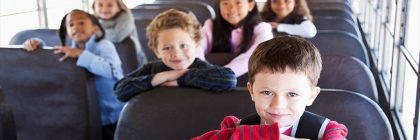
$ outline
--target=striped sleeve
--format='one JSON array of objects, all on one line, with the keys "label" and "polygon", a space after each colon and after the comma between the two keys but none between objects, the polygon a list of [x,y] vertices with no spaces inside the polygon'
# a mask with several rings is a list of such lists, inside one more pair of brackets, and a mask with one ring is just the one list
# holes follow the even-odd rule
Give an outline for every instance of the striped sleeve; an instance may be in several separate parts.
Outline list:
[{"label": "striped sleeve", "polygon": [[154,76],[155,75],[150,73],[151,69],[152,69],[150,64],[145,64],[142,68],[135,71],[129,74],[122,79],[117,82],[114,87],[114,91],[117,97],[117,99],[123,102],[126,102],[133,97],[143,92],[150,90],[154,88],[151,83],[152,80]]},{"label": "striped sleeve", "polygon": [[236,88],[236,77],[233,71],[229,68],[222,67],[216,66],[212,66],[214,67],[204,68],[193,68],[188,70],[184,75],[177,79],[177,81],[180,87],[192,87],[199,88],[207,90],[216,91],[218,92],[232,90]]},{"label": "striped sleeve", "polygon": [[237,126],[235,123],[239,121],[236,117],[232,116],[226,116],[221,125],[221,130],[213,130],[206,133],[200,136],[194,138],[191,140],[232,140],[230,139],[237,140],[256,140],[275,139],[279,139],[279,128],[277,124],[271,125],[241,125]]}]

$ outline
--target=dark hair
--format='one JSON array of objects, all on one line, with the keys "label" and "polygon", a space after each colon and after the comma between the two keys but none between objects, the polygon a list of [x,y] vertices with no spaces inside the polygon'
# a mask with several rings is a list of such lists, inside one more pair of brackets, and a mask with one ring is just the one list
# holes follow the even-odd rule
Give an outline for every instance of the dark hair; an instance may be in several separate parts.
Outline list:
[{"label": "dark hair", "polygon": [[[216,13],[216,17],[213,21],[213,27],[212,31],[213,41],[212,51],[210,52],[233,52],[233,48],[232,44],[230,40],[231,38],[231,33],[235,28],[234,26],[229,23],[221,16],[220,7],[220,0],[216,0],[215,9]],[[253,9],[247,15],[239,24],[239,28],[242,24],[244,29],[242,35],[243,39],[239,46],[240,46],[241,50],[240,52],[245,52],[250,48],[254,30],[253,30],[255,26],[261,22],[262,22],[260,15],[259,16],[257,5],[255,5]],[[256,2],[253,0],[248,0],[248,2]]]},{"label": "dark hair", "polygon": [[273,38],[260,44],[255,50],[251,56],[248,63],[248,72],[249,80],[252,85],[255,79],[255,75],[263,70],[268,70],[271,72],[285,72],[287,66],[295,72],[301,72],[305,74],[311,82],[312,86],[316,86],[319,78],[322,67],[322,61],[318,49],[310,42],[300,37],[296,36],[287,35]]},{"label": "dark hair", "polygon": [[71,11],[64,16],[61,21],[60,27],[58,31],[59,37],[62,45],[64,46],[66,43],[67,30],[66,27],[66,19],[69,14],[73,12],[81,12],[87,15],[91,21],[93,25],[95,25],[99,27],[101,32],[101,34],[96,37],[95,41],[97,42],[101,40],[105,37],[105,32],[103,28],[100,24],[97,18],[94,16],[84,11],[76,9],[75,9]]},{"label": "dark hair", "polygon": [[[313,18],[307,5],[307,4],[306,0],[293,0],[295,1],[295,5],[293,11],[286,17],[288,17],[293,21],[301,21],[305,16],[308,20],[312,21]],[[271,7],[272,0],[267,0],[261,12],[261,16],[264,21],[269,22],[273,22],[275,19],[276,15],[273,11]]]}]

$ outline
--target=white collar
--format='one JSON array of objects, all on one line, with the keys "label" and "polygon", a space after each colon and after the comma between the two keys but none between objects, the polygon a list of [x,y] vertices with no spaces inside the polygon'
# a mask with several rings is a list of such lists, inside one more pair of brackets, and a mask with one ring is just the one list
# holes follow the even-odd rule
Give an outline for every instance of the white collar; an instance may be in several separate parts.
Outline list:
[{"label": "white collar", "polygon": [[291,124],[291,125],[283,127],[280,127],[280,133],[283,133],[287,130],[293,126],[293,124]]}]

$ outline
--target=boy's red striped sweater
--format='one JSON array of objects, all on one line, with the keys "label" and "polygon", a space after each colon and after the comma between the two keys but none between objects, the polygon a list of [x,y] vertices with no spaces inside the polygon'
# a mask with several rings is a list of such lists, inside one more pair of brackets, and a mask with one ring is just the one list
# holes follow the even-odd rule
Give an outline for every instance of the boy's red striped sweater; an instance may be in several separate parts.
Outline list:
[{"label": "boy's red striped sweater", "polygon": [[[194,138],[191,140],[250,140],[280,140],[279,128],[277,123],[272,125],[237,125],[240,120],[233,116],[228,116],[224,118],[221,124],[221,130],[213,130],[202,135]],[[347,135],[347,128],[342,124],[340,124],[334,121],[330,121],[325,129],[324,135],[321,140],[343,140]],[[290,136],[291,134],[292,127],[283,132],[284,135]]]}]

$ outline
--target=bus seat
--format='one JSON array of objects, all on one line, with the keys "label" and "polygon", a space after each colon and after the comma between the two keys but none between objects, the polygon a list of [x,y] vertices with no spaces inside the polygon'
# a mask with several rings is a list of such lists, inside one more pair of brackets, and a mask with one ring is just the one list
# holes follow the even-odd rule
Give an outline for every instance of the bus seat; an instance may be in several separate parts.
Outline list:
[{"label": "bus seat", "polygon": [[99,110],[93,79],[83,68],[77,67],[75,59],[68,59],[62,62],[57,61],[61,56],[53,53],[53,50],[48,50],[40,49],[33,52],[29,53],[22,49],[12,48],[0,48],[0,84],[3,88],[8,104],[11,108],[15,119],[17,138],[25,140],[62,140],[66,139],[79,140],[85,140],[89,139],[94,140],[101,139],[101,128]]},{"label": "bus seat", "polygon": [[[250,114],[255,113],[255,107],[247,90],[243,88],[224,93],[214,93],[198,89],[187,88],[165,87],[155,89],[141,94],[131,99],[126,105],[121,114],[117,127],[115,136],[116,140],[153,139],[189,139],[193,137],[201,135],[211,130],[220,129],[219,125],[225,116],[232,115],[242,118]],[[365,96],[358,93],[329,89],[331,90],[322,90],[312,106],[306,108],[308,110],[346,125],[349,131],[348,139],[367,140],[376,139],[387,140],[392,139],[392,132],[388,121],[384,113],[377,104]]]},{"label": "bus seat", "polygon": [[359,38],[361,38],[361,36],[358,30],[358,28],[353,21],[341,17],[337,17],[319,16],[314,16],[313,20],[315,27],[316,25],[317,30],[334,30],[347,32],[351,33],[355,35]]},{"label": "bus seat", "polygon": [[198,1],[155,1],[154,3],[150,4],[145,4],[139,5],[133,8],[134,9],[136,9],[143,6],[157,6],[170,8],[181,9],[186,9],[192,12],[196,17],[201,24],[205,24],[203,23],[208,19],[214,19],[216,15],[214,10],[211,6],[206,3]]},{"label": "bus seat", "polygon": [[353,22],[353,23],[357,23],[356,20],[356,19],[352,13],[348,11],[344,11],[337,9],[312,9],[310,10],[313,16],[317,16],[332,17],[338,17],[347,19]]},{"label": "bus seat", "polygon": [[214,7],[215,2],[214,4],[214,2],[216,1],[212,0],[155,0],[158,1],[175,1],[173,2],[177,1],[176,2],[182,1],[180,2],[185,1],[196,1],[203,2],[211,6],[212,7]]},{"label": "bus seat", "polygon": [[[227,53],[209,53],[205,55],[206,59],[206,60],[212,64],[218,65],[219,66],[223,66],[227,64],[233,59],[237,56],[237,54]],[[245,74],[239,77],[237,77],[237,87],[246,87],[246,85],[248,81],[248,73],[245,73]]]},{"label": "bus seat", "polygon": [[223,66],[227,64],[233,59],[237,56],[237,54],[227,53],[209,53],[205,55],[206,60],[212,64],[219,65],[219,66]]},{"label": "bus seat", "polygon": [[306,110],[319,114],[346,125],[348,129],[348,134],[347,139],[352,140],[393,140],[393,135],[389,121],[385,114],[379,106],[373,101],[367,97],[359,93],[352,92],[333,89],[329,89],[327,90],[322,90],[312,105],[306,108]]},{"label": "bus seat", "polygon": [[118,43],[114,43],[117,51],[122,63],[122,67],[124,75],[131,72],[132,71],[136,70],[138,67],[138,63],[135,45],[133,40],[129,37],[126,37],[122,42]]},{"label": "bus seat", "polygon": [[350,4],[343,2],[333,2],[335,3],[331,2],[308,2],[307,5],[308,3],[308,8],[311,9],[341,9],[347,11],[352,12],[352,9]]},{"label": "bus seat", "polygon": [[15,34],[9,42],[9,45],[20,45],[24,43],[27,39],[34,38],[34,37],[42,39],[46,44],[48,46],[53,46],[61,44],[56,29],[31,29],[29,30],[24,30],[19,32]]},{"label": "bus seat", "polygon": [[137,29],[138,37],[141,44],[141,46],[147,58],[148,62],[155,61],[159,59],[155,56],[155,55],[153,51],[148,47],[148,39],[146,35],[146,29],[148,25],[149,25],[152,20],[153,19],[138,19],[140,20],[135,20],[135,24]]},{"label": "bus seat", "polygon": [[141,5],[143,6],[138,6],[132,9],[131,10],[132,13],[135,20],[148,19],[152,20],[153,19],[159,14],[165,11],[170,9],[174,9],[188,13],[188,12],[192,12],[186,9],[181,7],[177,7],[173,8],[174,7],[168,7],[164,6],[164,7],[157,5]]},{"label": "bus seat", "polygon": [[378,103],[378,93],[376,88],[376,84],[372,73],[368,67],[364,63],[357,59],[353,57],[339,56],[334,56],[328,55],[326,56],[322,56],[323,67],[321,73],[318,83],[318,86],[322,88],[337,89],[341,89],[361,93],[365,95],[374,101]]},{"label": "bus seat", "polygon": [[244,117],[247,115],[255,112],[255,108],[249,94],[246,89],[240,89],[223,93],[215,93],[201,89],[185,88],[166,88],[157,88],[134,97],[127,103],[121,114],[117,127],[115,135],[116,140],[128,140],[149,139],[158,140],[177,139],[182,140],[191,138],[203,134],[207,131],[220,128],[220,123],[226,115],[233,115],[239,117]]},{"label": "bus seat", "polygon": [[16,131],[14,119],[13,115],[10,108],[7,104],[5,100],[5,96],[3,92],[2,93],[2,88],[0,87],[0,127],[0,139],[3,140],[15,140],[17,139],[16,135]]},{"label": "bus seat", "polygon": [[368,56],[366,48],[359,39],[358,37],[350,33],[341,31],[325,30],[321,30],[323,31],[318,31],[317,35],[313,38],[312,38],[308,40],[312,41],[319,50],[322,56],[323,55],[331,55],[350,56],[354,57],[360,60],[368,66],[369,66]]},{"label": "bus seat", "polygon": [[308,3],[342,3],[351,4],[351,1],[353,0],[307,0]]}]

